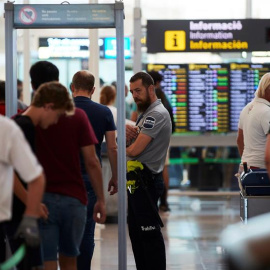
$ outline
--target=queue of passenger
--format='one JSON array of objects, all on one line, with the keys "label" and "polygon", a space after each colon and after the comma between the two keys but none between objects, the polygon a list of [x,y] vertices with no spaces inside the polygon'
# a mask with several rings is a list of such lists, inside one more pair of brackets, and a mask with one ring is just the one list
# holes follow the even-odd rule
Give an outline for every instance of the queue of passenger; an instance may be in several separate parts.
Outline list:
[{"label": "queue of passenger", "polygon": [[[40,121],[36,121],[38,116],[36,111],[32,114],[34,117],[31,127],[28,122],[28,127],[31,139],[35,140],[36,152],[38,159],[44,170],[46,177],[46,187],[43,202],[46,207],[47,215],[45,213],[45,219],[40,219],[40,231],[44,263],[45,269],[57,269],[57,260],[61,269],[77,269],[77,258],[84,229],[86,217],[86,207],[87,199],[80,169],[79,153],[83,154],[88,174],[97,198],[94,209],[94,220],[103,223],[106,217],[104,202],[101,168],[95,150],[96,138],[94,132],[84,111],[77,109],[73,109],[74,105],[65,87],[58,83],[59,72],[56,66],[44,60],[33,65],[30,71],[31,83],[35,93],[32,105],[22,114],[29,118],[29,113],[39,106],[42,108]],[[29,262],[34,267],[40,267],[42,258],[36,262]],[[52,99],[44,104],[44,95]],[[39,257],[28,252],[31,258],[37,259]],[[62,115],[65,111],[72,112],[72,115]],[[66,98],[60,95],[61,90],[65,92]],[[43,91],[43,96],[41,98],[39,86]],[[52,81],[54,82],[48,85],[43,83]],[[17,121],[22,121],[20,116]],[[69,100],[68,109],[66,107]],[[32,125],[37,125],[34,129]],[[21,267],[25,267],[23,263]]]},{"label": "queue of passenger", "polygon": [[[1,263],[5,258],[5,239],[8,241],[13,254],[25,241],[27,248],[26,255],[21,263],[17,265],[17,269],[43,269],[48,270],[65,269],[91,269],[91,261],[94,250],[94,235],[95,223],[105,223],[106,215],[101,168],[101,144],[105,136],[112,175],[106,190],[112,195],[117,193],[117,157],[116,126],[112,111],[106,106],[92,101],[91,97],[94,92],[95,77],[88,71],[79,71],[73,77],[71,85],[73,100],[69,96],[68,90],[58,82],[59,70],[55,65],[47,61],[41,61],[34,64],[30,70],[31,83],[34,95],[31,105],[14,117],[14,121],[1,116],[1,137],[0,148],[7,154],[0,158],[0,166],[7,170],[7,176],[0,175],[0,181],[6,189],[1,189],[0,226],[0,243]],[[158,215],[157,202],[162,192],[164,185],[162,174],[171,131],[171,123],[168,112],[156,97],[154,83],[150,75],[141,71],[130,79],[131,93],[141,115],[136,124],[127,120],[127,155],[129,161],[142,162],[142,179],[136,183],[138,190],[129,195],[129,230],[137,269],[166,269],[165,246],[161,231],[162,224]],[[142,206],[148,218],[141,218],[139,214]],[[13,209],[11,216],[12,185],[14,181]],[[46,187],[43,195],[44,182],[42,174],[42,167],[46,178]],[[149,193],[144,193],[143,185],[147,185]],[[143,229],[155,226],[155,231]],[[153,259],[159,254],[159,262]],[[25,167],[30,168],[26,172]],[[5,196],[1,195],[5,190]],[[151,260],[145,260],[146,256]],[[14,180],[12,170],[14,169]]]}]

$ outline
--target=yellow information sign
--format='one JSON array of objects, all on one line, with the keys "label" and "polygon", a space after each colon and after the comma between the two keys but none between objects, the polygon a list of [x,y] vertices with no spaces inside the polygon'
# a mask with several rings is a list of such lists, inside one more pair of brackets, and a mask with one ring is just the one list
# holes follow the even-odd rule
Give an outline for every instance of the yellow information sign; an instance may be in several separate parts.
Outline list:
[{"label": "yellow information sign", "polygon": [[185,31],[165,31],[164,42],[165,43],[164,46],[166,51],[184,51],[186,48],[186,35]]}]

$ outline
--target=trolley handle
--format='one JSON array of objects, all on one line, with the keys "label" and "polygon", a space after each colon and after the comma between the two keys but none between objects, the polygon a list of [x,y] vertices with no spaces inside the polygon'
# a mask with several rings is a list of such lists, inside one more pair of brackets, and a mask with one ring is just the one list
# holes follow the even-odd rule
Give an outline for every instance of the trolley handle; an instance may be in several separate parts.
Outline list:
[{"label": "trolley handle", "polygon": [[247,162],[243,162],[244,172],[247,173],[248,171]]}]

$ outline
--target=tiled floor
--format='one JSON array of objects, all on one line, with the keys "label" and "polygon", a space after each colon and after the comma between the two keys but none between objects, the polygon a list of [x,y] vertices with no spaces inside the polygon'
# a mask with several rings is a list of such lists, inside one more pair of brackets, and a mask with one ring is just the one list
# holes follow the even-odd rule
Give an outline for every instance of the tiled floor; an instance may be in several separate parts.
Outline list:
[{"label": "tiled floor", "polygon": [[[166,242],[167,262],[167,270],[181,269],[186,270],[217,270],[226,269],[222,260],[222,249],[219,244],[218,239],[221,231],[228,225],[240,221],[239,216],[239,196],[233,196],[228,197],[222,196],[196,197],[178,196],[170,196],[169,199],[171,211],[169,215],[161,215],[164,222],[163,234]],[[116,224],[107,224],[96,229],[96,246],[92,265],[92,269],[97,270],[114,270],[118,269],[118,229]],[[136,269],[129,239],[127,235],[127,269],[130,270]]]}]

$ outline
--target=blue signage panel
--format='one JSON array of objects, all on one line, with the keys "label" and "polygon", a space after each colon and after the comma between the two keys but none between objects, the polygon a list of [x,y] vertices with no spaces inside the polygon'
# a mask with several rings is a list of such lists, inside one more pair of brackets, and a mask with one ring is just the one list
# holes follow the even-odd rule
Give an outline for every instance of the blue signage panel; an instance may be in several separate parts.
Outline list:
[{"label": "blue signage panel", "polygon": [[[116,38],[111,37],[108,37],[104,38],[104,58],[109,59],[115,59],[116,57]],[[129,37],[125,37],[124,40],[124,55],[126,59],[132,58],[131,57],[131,42]]]},{"label": "blue signage panel", "polygon": [[115,26],[114,4],[82,4],[78,5],[58,4],[38,4],[34,5],[14,5],[14,27],[17,28],[114,28]]}]

